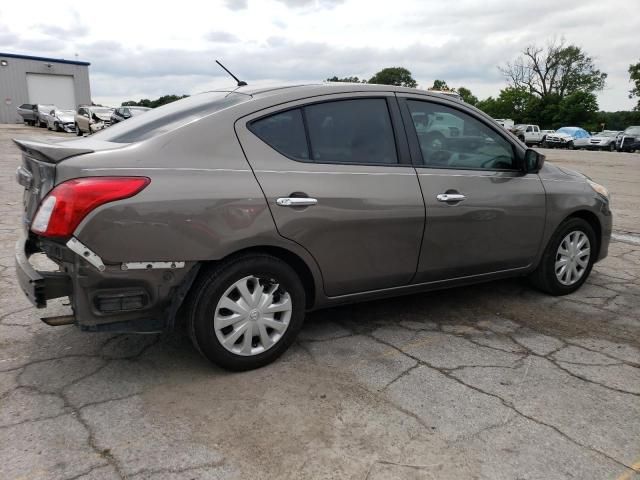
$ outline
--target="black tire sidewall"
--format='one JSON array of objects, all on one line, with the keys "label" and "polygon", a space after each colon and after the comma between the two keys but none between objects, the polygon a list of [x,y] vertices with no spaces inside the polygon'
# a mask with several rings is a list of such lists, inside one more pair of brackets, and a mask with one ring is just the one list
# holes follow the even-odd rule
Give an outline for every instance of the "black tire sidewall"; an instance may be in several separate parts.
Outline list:
[{"label": "black tire sidewall", "polygon": [[[239,371],[254,369],[269,364],[285,352],[294,341],[304,321],[305,309],[305,293],[300,280],[294,270],[281,260],[267,255],[257,255],[240,258],[213,269],[209,269],[201,272],[199,280],[194,286],[196,290],[189,313],[189,324],[192,341],[204,356],[214,363],[228,370]],[[284,335],[277,344],[261,354],[250,356],[241,356],[228,351],[218,340],[213,325],[214,311],[222,295],[235,282],[249,275],[273,278],[290,294],[293,308],[289,325]]]},{"label": "black tire sidewall", "polygon": [[[544,264],[540,266],[543,268],[544,281],[549,286],[549,293],[556,295],[564,295],[572,293],[579,289],[587,279],[591,272],[594,263],[597,250],[597,241],[594,230],[588,222],[580,218],[571,218],[563,223],[556,231],[550,240],[542,260]],[[581,231],[589,238],[591,253],[587,269],[578,282],[570,286],[564,285],[557,279],[555,272],[555,264],[557,251],[561,242],[569,233],[575,231]]]}]

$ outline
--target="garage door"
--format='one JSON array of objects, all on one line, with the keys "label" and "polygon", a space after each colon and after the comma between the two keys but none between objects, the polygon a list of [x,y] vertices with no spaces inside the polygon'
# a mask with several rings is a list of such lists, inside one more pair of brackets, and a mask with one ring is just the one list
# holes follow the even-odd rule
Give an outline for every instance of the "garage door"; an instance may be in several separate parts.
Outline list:
[{"label": "garage door", "polygon": [[75,109],[76,107],[74,84],[72,76],[44,74],[27,73],[27,82],[29,99],[29,103],[36,104],[53,104],[62,109]]}]

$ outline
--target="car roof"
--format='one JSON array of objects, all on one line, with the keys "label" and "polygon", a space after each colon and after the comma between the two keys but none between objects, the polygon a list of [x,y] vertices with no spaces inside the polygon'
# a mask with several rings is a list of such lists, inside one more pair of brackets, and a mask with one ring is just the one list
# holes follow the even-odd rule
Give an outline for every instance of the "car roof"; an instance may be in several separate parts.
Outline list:
[{"label": "car roof", "polygon": [[439,92],[407,87],[388,85],[371,84],[340,82],[323,82],[325,83],[282,85],[278,85],[262,87],[255,87],[245,86],[227,90],[218,90],[245,94],[256,98],[276,95],[293,99],[309,96],[336,93],[363,92],[369,91],[372,92],[389,92],[408,93],[429,96],[433,98],[445,98],[449,100],[462,101],[451,95]]}]

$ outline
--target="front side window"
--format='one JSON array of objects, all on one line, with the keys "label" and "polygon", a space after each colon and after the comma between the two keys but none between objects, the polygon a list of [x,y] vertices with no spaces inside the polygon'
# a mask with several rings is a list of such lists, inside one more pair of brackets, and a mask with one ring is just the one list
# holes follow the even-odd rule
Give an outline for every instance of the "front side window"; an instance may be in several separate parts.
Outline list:
[{"label": "front side window", "polygon": [[319,163],[371,164],[398,164],[394,134],[386,101],[385,99],[355,99],[353,100],[341,100],[312,104],[268,116],[249,123],[249,129],[266,143],[283,154],[294,159]]},{"label": "front side window", "polygon": [[320,163],[398,164],[394,135],[386,99],[356,99],[329,102],[309,105],[304,108],[312,154],[313,161]]},{"label": "front side window", "polygon": [[469,115],[458,110],[434,103],[416,100],[408,100],[407,103],[417,135],[424,165],[428,167],[439,168],[494,170],[517,170],[517,164],[512,144],[487,125]]}]

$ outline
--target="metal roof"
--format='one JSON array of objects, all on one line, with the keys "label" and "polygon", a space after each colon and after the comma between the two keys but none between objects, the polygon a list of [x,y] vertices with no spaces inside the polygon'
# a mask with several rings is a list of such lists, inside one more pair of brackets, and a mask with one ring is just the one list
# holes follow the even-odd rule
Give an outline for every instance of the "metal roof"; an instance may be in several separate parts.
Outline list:
[{"label": "metal roof", "polygon": [[6,53],[0,52],[0,57],[21,59],[39,61],[55,63],[77,65],[84,66],[88,66],[91,64],[88,62],[78,61],[74,60],[58,59],[46,57],[35,56],[16,54]]}]

